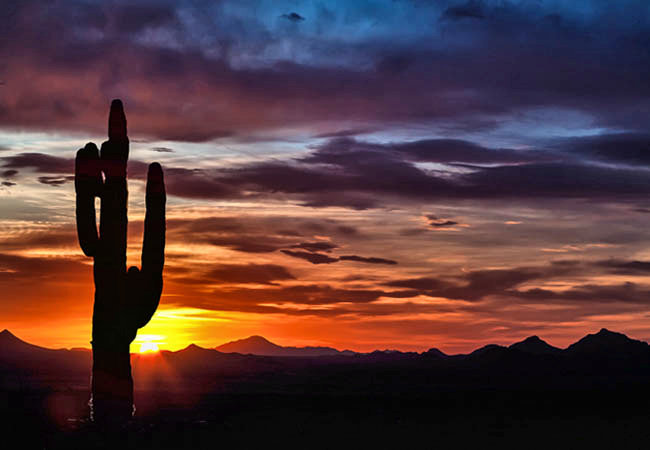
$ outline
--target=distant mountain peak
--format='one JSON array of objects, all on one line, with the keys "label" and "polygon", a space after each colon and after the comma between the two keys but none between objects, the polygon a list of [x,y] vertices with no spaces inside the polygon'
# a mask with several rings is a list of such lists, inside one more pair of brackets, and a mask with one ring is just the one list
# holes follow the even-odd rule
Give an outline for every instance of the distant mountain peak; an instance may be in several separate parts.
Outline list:
[{"label": "distant mountain peak", "polygon": [[573,353],[592,354],[599,354],[615,356],[628,356],[633,354],[649,352],[649,345],[645,342],[633,339],[622,333],[611,331],[603,327],[598,333],[589,334],[578,341],[570,345],[566,350]]},{"label": "distant mountain peak", "polygon": [[475,356],[489,354],[494,354],[498,352],[502,352],[507,349],[506,348],[506,347],[496,344],[489,344],[484,346],[477,349],[470,353],[470,356]]},{"label": "distant mountain peak", "polygon": [[601,328],[597,334],[596,332],[596,335],[607,336],[623,336],[627,337],[625,334],[612,331],[606,328]]},{"label": "distant mountain peak", "polygon": [[622,333],[612,331],[605,328],[601,328],[597,333],[589,334],[582,339],[590,338],[594,339],[593,338],[614,340],[618,340],[622,342],[629,341],[635,341],[626,335]]},{"label": "distant mountain peak", "polygon": [[181,350],[182,351],[190,351],[205,350],[205,349],[193,343],[192,343],[188,345],[188,346]]},{"label": "distant mountain peak", "polygon": [[38,346],[24,341],[16,336],[7,329],[4,329],[0,334],[0,343],[1,347],[0,350],[14,352],[18,351],[19,352],[31,350],[45,351],[49,352],[54,350]]},{"label": "distant mountain peak", "polygon": [[526,353],[537,354],[551,354],[556,353],[561,351],[560,349],[549,344],[540,338],[536,335],[528,337],[522,341],[513,344],[509,346],[509,348],[521,351]]},{"label": "distant mountain peak", "polygon": [[215,348],[218,351],[226,353],[235,353],[248,354],[267,355],[274,354],[283,347],[277,345],[260,335],[253,335],[246,338],[236,340],[226,343]]},{"label": "distant mountain peak", "polygon": [[276,345],[264,337],[259,335],[252,335],[247,338],[241,339],[233,342],[254,342],[268,344]]},{"label": "distant mountain peak", "polygon": [[278,345],[259,335],[255,335],[245,338],[229,342],[215,348],[218,352],[229,353],[252,354],[266,356],[318,356],[348,354],[352,352],[341,352],[333,348],[327,347],[286,347]]},{"label": "distant mountain peak", "polygon": [[446,357],[449,355],[447,355],[443,352],[437,348],[433,347],[424,352],[424,355],[440,357]]},{"label": "distant mountain peak", "polygon": [[23,341],[12,333],[7,329],[4,329],[0,334],[0,342],[11,343],[22,343],[27,344],[27,343]]}]

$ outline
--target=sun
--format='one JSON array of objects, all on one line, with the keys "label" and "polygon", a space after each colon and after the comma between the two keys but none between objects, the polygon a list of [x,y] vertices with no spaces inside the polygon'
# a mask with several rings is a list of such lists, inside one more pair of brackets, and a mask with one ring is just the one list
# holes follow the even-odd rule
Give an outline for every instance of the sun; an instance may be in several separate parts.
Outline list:
[{"label": "sun", "polygon": [[162,335],[148,334],[137,335],[134,344],[140,344],[139,352],[140,354],[149,353],[155,353],[159,351],[159,345],[164,344],[167,337]]},{"label": "sun", "polygon": [[139,352],[142,353],[147,353],[158,352],[159,350],[158,344],[154,342],[144,342],[142,343],[141,343]]}]

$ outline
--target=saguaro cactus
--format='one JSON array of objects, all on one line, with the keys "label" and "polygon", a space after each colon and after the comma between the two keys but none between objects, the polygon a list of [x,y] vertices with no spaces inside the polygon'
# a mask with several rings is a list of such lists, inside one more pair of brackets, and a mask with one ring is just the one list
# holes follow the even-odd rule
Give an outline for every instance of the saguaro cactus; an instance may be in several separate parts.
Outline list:
[{"label": "saguaro cactus", "polygon": [[[157,308],[162,290],[162,273],[164,262],[165,232],[165,208],[166,198],[162,168],[157,162],[148,167],[146,191],[146,209],[141,269],[134,266],[126,270],[127,224],[127,191],[126,172],[129,149],[125,114],[121,100],[112,100],[109,114],[108,141],[103,143],[99,152],[95,143],[89,143],[77,152],[75,168],[76,214],[78,238],[84,254],[94,258],[94,274],[95,292],[92,331],[92,348],[93,352],[91,418],[97,422],[122,422],[131,417],[133,409],[133,382],[131,371],[129,347],[141,327],[148,323]],[[99,197],[101,205],[99,235],[97,231],[95,212],[95,197]]]}]

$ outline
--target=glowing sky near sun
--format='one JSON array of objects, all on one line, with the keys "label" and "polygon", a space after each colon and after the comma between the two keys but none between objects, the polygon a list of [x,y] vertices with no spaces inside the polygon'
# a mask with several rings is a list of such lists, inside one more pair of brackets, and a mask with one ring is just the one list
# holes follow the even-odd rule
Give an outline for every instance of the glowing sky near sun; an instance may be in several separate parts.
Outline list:
[{"label": "glowing sky near sun", "polygon": [[124,100],[131,138],[128,264],[139,264],[144,207],[143,176],[147,162],[158,161],[164,166],[168,193],[168,226],[164,290],[159,310],[134,343],[133,351],[182,348],[193,342],[206,348],[257,333],[283,345],[325,345],[362,351],[383,348],[422,350],[435,346],[447,352],[466,351],[489,342],[506,344],[535,333],[559,347],[603,326],[649,340],[650,286],[650,136],[647,129],[650,117],[650,5],[644,1],[508,1],[484,0],[312,2],[267,1],[45,2],[9,2],[0,18],[0,261],[0,326],[31,342],[51,347],[89,347],[92,306],[92,262],[81,255],[74,226],[73,156],[85,142],[103,142],[110,98]]}]

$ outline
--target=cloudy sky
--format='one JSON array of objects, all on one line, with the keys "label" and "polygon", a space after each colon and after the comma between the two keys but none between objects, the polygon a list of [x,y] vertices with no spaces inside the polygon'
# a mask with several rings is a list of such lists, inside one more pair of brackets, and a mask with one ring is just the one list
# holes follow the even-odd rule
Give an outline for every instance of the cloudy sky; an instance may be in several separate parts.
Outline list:
[{"label": "cloudy sky", "polygon": [[110,99],[124,100],[131,141],[129,172],[129,264],[138,264],[144,216],[143,177],[147,163],[158,160],[164,167],[169,197],[165,284],[160,308],[137,342],[152,340],[162,348],[179,349],[192,342],[209,347],[257,333],[284,345],[325,345],[356,350],[391,348],[420,351],[435,346],[447,352],[464,352],[489,342],[507,344],[534,333],[561,347],[602,326],[650,340],[650,4],[645,0],[586,0],[182,1],[51,1],[11,0],[3,2],[0,28],[0,326],[36,344],[57,347],[89,346],[92,308],[92,261],[81,255],[74,224],[73,156],[86,142],[104,141]]}]

